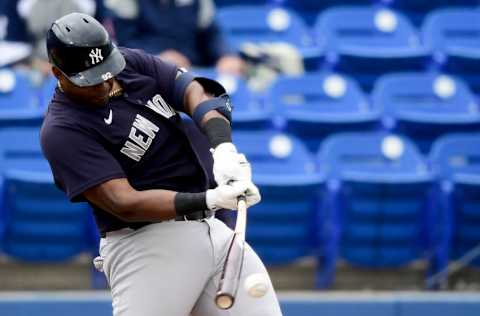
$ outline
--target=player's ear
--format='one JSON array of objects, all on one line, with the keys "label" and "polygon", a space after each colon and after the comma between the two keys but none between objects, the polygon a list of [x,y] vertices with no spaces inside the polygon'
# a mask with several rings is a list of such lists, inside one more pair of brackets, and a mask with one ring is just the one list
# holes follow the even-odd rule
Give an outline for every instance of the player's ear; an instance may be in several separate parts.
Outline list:
[{"label": "player's ear", "polygon": [[57,67],[53,66],[52,67],[52,72],[54,76],[58,79],[60,79],[61,78],[63,74],[62,73]]}]

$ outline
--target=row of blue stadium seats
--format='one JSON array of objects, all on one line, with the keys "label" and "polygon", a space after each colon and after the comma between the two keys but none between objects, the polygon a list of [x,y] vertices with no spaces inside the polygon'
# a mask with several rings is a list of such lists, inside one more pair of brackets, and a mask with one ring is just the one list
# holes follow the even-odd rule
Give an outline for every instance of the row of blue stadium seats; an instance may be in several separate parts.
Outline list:
[{"label": "row of blue stadium seats", "polygon": [[357,5],[380,4],[384,4],[396,7],[406,8],[410,10],[427,10],[434,8],[456,5],[459,6],[476,6],[480,4],[480,0],[459,0],[455,1],[447,0],[323,0],[319,1],[309,0],[214,0],[215,4],[220,7],[246,4],[249,5],[269,5],[279,4],[291,7],[296,6],[300,8],[310,9],[314,10],[329,7],[343,5]]},{"label": "row of blue stadium seats", "polygon": [[295,46],[304,60],[308,70],[331,69],[350,74],[359,80],[361,85],[368,89],[372,86],[375,79],[381,74],[394,71],[418,71],[428,69],[441,69],[453,73],[462,73],[475,88],[479,88],[478,70],[480,51],[480,18],[480,11],[478,7],[474,9],[465,7],[440,9],[430,13],[421,27],[421,32],[400,12],[375,6],[357,7],[334,7],[320,13],[312,29],[294,12],[282,8],[254,6],[235,6],[219,9],[217,19],[227,41],[234,47],[241,51],[246,43],[285,42]]},{"label": "row of blue stadium seats", "polygon": [[405,14],[417,25],[421,24],[425,15],[431,11],[439,8],[456,6],[473,7],[480,5],[480,1],[476,0],[458,0],[454,1],[448,0],[339,0],[323,0],[319,1],[305,0],[217,0],[216,3],[219,7],[243,5],[250,5],[263,6],[267,5],[284,7],[295,11],[309,24],[314,23],[319,12],[335,6],[358,5],[372,5],[388,7],[398,10]]},{"label": "row of blue stadium seats", "polygon": [[301,77],[288,77],[280,78],[270,87],[261,103],[248,96],[248,90],[237,85],[237,91],[232,93],[235,108],[233,129],[248,129],[274,126],[278,130],[294,134],[306,142],[311,151],[316,152],[325,137],[335,132],[377,130],[387,130],[408,135],[413,139],[424,153],[428,152],[435,139],[448,132],[472,131],[480,131],[480,110],[477,98],[464,82],[459,78],[436,73],[406,73],[385,75],[378,80],[371,95],[364,93],[353,79],[333,73],[308,74]]},{"label": "row of blue stadium seats", "polygon": [[[333,133],[348,131],[384,130],[405,134],[412,138],[423,152],[427,153],[435,139],[446,133],[468,131],[480,131],[480,108],[477,98],[464,81],[457,77],[434,72],[426,73],[401,73],[384,75],[377,81],[371,95],[364,93],[353,78],[335,73],[310,73],[299,77],[279,77],[262,97],[250,91],[243,80],[225,75],[206,74],[221,82],[231,94],[235,108],[233,126],[235,130],[243,130],[273,128],[293,134],[305,141],[312,152],[316,152],[324,138]],[[41,123],[47,103],[55,86],[55,79],[48,80],[41,89],[31,89],[27,79],[17,73],[17,83],[12,92],[0,94],[0,126],[37,126]]]},{"label": "row of blue stadium seats", "polygon": [[259,97],[250,92],[244,82],[225,75],[210,75],[223,84],[232,96],[234,107],[233,124],[234,130],[243,130],[263,128],[273,128],[296,135],[304,141],[312,152],[317,151],[322,141],[330,134],[347,131],[384,130],[405,134],[412,138],[423,152],[427,153],[435,139],[448,132],[480,131],[480,111],[478,99],[463,80],[457,77],[434,72],[424,73],[395,73],[382,76],[376,83],[371,94],[364,93],[355,80],[348,76],[328,72],[312,73],[297,77],[281,77],[276,80],[263,96]]},{"label": "row of blue stadium seats", "polygon": [[[271,131],[236,131],[233,138],[240,150],[248,156],[254,171],[254,181],[262,190],[263,202],[250,210],[247,238],[268,265],[285,264],[310,254],[318,258],[318,287],[329,287],[334,280],[335,264],[340,257],[355,265],[373,267],[390,267],[401,266],[421,258],[429,262],[430,274],[445,268],[449,260],[456,259],[480,242],[480,203],[480,134],[454,134],[446,136],[436,142],[428,159],[423,156],[408,138],[385,133],[346,133],[333,135],[324,142],[316,157],[295,137]],[[47,163],[42,157],[38,142],[38,129],[0,129],[0,165],[2,176],[1,241],[2,251],[11,257],[32,261],[66,260],[79,252],[95,249],[97,240],[88,207],[84,204],[70,204],[59,190],[55,188]]]},{"label": "row of blue stadium seats", "polygon": [[230,44],[238,49],[246,42],[287,42],[299,48],[308,70],[331,69],[353,75],[367,89],[371,88],[376,78],[383,73],[397,71],[418,71],[432,68],[462,75],[476,90],[480,90],[480,80],[477,75],[478,67],[480,35],[478,21],[480,10],[463,7],[442,9],[431,12],[424,23],[420,32],[399,12],[375,6],[353,7],[334,7],[320,13],[314,27],[307,26],[295,12],[280,8],[265,6],[236,6],[219,9],[218,18],[220,26]]},{"label": "row of blue stadium seats", "polygon": [[424,259],[429,262],[429,273],[434,273],[445,268],[450,259],[456,259],[480,242],[478,231],[480,180],[480,141],[477,134],[447,136],[436,142],[429,159],[425,159],[409,139],[382,133],[344,133],[331,136],[322,145],[315,159],[309,153],[299,140],[271,133],[246,132],[236,134],[235,141],[251,160],[254,172],[254,180],[262,190],[263,202],[250,211],[248,238],[263,259],[270,264],[289,262],[304,255],[312,254],[312,245],[318,258],[318,287],[329,287],[334,279],[335,264],[340,257],[355,265],[371,267],[392,267],[404,265],[417,259]]}]

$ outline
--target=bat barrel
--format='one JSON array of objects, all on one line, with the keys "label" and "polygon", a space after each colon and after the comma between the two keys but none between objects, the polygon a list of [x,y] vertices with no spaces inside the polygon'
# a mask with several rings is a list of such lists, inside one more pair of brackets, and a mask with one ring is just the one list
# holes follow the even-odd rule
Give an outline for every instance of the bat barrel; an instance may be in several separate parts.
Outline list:
[{"label": "bat barrel", "polygon": [[234,302],[234,298],[232,295],[224,293],[219,293],[221,292],[217,293],[215,300],[216,305],[220,308],[225,310],[230,308],[232,307]]},{"label": "bat barrel", "polygon": [[231,240],[228,250],[219,284],[219,287],[215,299],[215,304],[221,309],[228,309],[232,307],[234,303],[236,294],[238,290],[244,258],[245,237],[246,217],[246,208],[245,197],[240,197],[238,203],[238,208],[237,221],[234,234]]},{"label": "bat barrel", "polygon": [[244,245],[242,240],[238,240],[238,235],[234,234],[230,244],[229,250],[224,265],[224,269],[220,279],[220,283],[215,300],[217,304],[222,304],[217,306],[223,309],[228,309],[233,305],[235,296],[238,289],[243,262],[244,251]]}]

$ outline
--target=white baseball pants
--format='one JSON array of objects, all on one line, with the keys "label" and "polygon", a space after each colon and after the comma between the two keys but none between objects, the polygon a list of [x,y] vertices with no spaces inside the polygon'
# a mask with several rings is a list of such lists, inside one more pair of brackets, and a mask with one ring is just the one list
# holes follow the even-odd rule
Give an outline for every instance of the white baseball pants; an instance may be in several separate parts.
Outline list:
[{"label": "white baseball pants", "polygon": [[228,245],[233,233],[224,223],[214,218],[197,221],[169,221],[147,225],[137,230],[125,229],[109,233],[100,241],[100,255],[103,259],[103,269],[111,288],[113,312],[113,316],[277,316],[282,315],[277,298],[269,278],[270,288],[265,296],[258,298],[250,297],[243,287],[243,280],[252,273],[267,273],[263,264],[251,247],[246,245],[242,278],[234,306],[229,310],[221,310],[216,307],[214,300]]}]

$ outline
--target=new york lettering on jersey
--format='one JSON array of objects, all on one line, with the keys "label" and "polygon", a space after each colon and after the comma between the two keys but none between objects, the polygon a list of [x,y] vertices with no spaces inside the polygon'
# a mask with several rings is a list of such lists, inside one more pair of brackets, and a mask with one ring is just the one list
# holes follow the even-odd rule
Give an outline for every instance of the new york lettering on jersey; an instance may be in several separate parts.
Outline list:
[{"label": "new york lettering on jersey", "polygon": [[[144,155],[151,145],[154,138],[159,129],[160,128],[150,120],[139,114],[137,114],[130,130],[128,139],[121,150],[121,153],[138,162]],[[143,105],[148,108],[148,109],[162,116],[167,119],[169,119],[177,114],[175,110],[163,99],[161,95],[157,93]]]},{"label": "new york lettering on jersey", "polygon": [[162,98],[160,94],[156,94],[151,100],[147,101],[147,102],[146,106],[154,111],[168,119],[176,114],[175,110]]},{"label": "new york lettering on jersey", "polygon": [[[121,149],[121,153],[125,154],[130,158],[138,162],[149,148],[150,147],[155,136],[159,129],[159,127],[141,115],[137,114],[134,122],[129,134],[129,140],[126,141],[124,147]],[[143,133],[138,133],[139,130]]]}]

